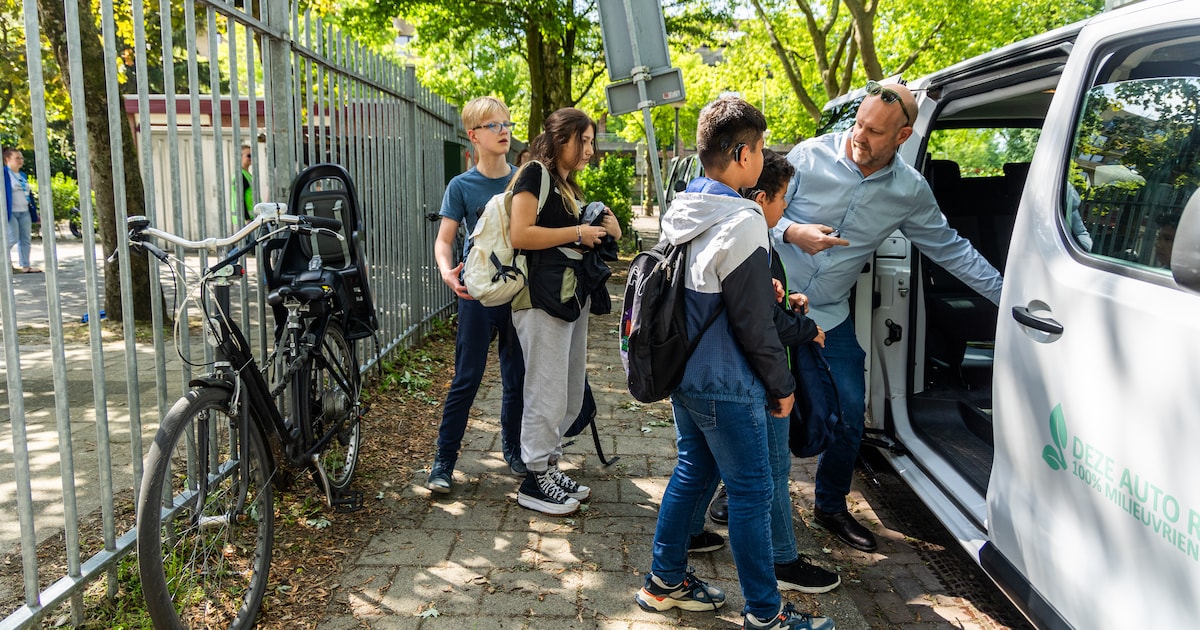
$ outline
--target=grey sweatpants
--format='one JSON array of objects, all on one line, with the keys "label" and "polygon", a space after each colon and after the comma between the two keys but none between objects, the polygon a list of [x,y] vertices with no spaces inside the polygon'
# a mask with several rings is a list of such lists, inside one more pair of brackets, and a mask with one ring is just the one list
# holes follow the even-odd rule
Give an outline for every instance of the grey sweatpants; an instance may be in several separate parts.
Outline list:
[{"label": "grey sweatpants", "polygon": [[514,311],[512,317],[525,360],[524,403],[521,432],[522,459],[530,471],[544,472],[552,459],[556,461],[562,452],[562,436],[577,417],[582,407],[587,356],[587,335],[590,305],[586,302],[578,319],[573,322],[566,322],[536,308]]}]

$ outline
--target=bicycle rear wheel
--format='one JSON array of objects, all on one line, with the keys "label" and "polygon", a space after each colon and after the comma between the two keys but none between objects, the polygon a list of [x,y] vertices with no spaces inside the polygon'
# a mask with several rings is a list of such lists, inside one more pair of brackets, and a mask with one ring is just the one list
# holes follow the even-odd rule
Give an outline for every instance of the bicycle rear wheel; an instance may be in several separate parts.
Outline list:
[{"label": "bicycle rear wheel", "polygon": [[340,323],[336,320],[329,322],[318,356],[313,358],[309,391],[311,392],[310,407],[312,411],[314,433],[318,438],[341,421],[343,428],[320,455],[320,459],[332,486],[337,490],[344,490],[349,486],[355,470],[360,451],[361,425],[358,417],[361,388],[361,382],[354,348],[346,339]]},{"label": "bicycle rear wheel", "polygon": [[[175,404],[164,419],[147,456],[139,500],[137,540],[140,572],[145,599],[155,628],[253,628],[266,589],[272,549],[274,529],[270,458],[259,430],[253,424],[245,436],[234,430],[237,420],[229,415],[230,392],[217,387],[195,388]],[[240,439],[246,439],[246,461],[240,461]],[[244,498],[241,491],[243,478],[247,489]]]}]

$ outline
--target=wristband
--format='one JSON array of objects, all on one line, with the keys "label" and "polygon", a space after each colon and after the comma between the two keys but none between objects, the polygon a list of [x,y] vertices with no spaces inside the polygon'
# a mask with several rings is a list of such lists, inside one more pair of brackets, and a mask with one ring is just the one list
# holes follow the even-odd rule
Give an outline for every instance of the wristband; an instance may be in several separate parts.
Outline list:
[{"label": "wristband", "polygon": [[576,245],[582,245],[582,237],[581,228],[578,224],[576,227],[577,233],[577,238],[574,243]]}]

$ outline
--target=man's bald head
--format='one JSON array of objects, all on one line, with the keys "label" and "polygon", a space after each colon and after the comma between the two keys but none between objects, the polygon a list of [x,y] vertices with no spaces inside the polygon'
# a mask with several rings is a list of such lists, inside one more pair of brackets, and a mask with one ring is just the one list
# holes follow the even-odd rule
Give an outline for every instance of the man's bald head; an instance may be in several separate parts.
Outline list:
[{"label": "man's bald head", "polygon": [[[881,84],[882,91],[876,95],[868,94],[860,105],[860,110],[869,105],[882,105],[900,110],[897,122],[898,127],[912,126],[917,112],[917,107],[914,95],[906,86],[899,84]],[[898,101],[888,102],[892,93],[899,97]],[[872,103],[872,101],[883,101],[880,103]]]}]

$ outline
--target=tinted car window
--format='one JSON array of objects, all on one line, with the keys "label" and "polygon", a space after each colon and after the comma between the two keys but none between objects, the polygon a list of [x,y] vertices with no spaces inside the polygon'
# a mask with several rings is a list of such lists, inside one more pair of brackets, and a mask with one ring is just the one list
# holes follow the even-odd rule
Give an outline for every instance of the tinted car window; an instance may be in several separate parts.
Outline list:
[{"label": "tinted car window", "polygon": [[1107,260],[1168,273],[1175,232],[1184,206],[1200,184],[1200,43],[1188,42],[1141,45],[1107,61],[1107,70],[1085,96],[1076,125],[1064,210],[1064,225],[1070,229],[1069,237],[1084,251]]}]

